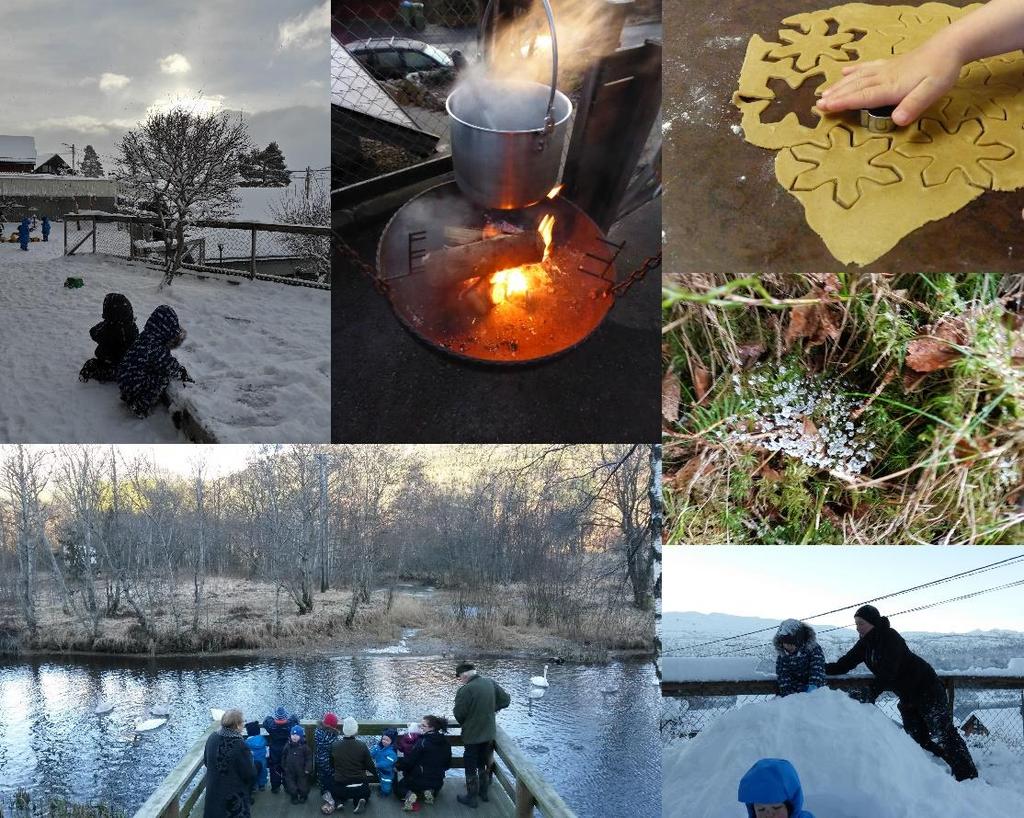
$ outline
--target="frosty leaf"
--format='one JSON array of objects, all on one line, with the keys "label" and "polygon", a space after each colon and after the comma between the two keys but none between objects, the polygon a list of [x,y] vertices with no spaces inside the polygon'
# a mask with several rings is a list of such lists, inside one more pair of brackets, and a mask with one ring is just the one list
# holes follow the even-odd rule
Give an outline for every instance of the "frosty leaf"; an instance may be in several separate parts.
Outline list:
[{"label": "frosty leaf", "polygon": [[675,423],[678,418],[680,398],[680,384],[678,376],[671,367],[663,377],[662,384],[662,417],[668,423]]}]

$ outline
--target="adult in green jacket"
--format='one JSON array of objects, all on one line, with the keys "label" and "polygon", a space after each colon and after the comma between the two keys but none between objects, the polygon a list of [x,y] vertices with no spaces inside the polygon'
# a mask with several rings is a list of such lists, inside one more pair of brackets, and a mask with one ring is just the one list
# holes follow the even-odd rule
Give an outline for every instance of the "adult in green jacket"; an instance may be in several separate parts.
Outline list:
[{"label": "adult in green jacket", "polygon": [[496,735],[496,713],[510,705],[511,697],[496,681],[479,674],[474,665],[462,662],[455,668],[460,687],[456,695],[453,713],[460,726],[464,747],[466,794],[458,796],[458,802],[473,808],[478,807],[478,799],[488,801],[491,763]]}]

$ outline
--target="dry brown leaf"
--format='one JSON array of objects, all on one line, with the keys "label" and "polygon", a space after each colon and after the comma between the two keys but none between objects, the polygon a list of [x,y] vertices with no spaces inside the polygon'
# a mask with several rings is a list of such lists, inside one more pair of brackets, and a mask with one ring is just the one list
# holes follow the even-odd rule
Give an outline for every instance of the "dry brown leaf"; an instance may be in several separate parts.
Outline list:
[{"label": "dry brown leaf", "polygon": [[808,416],[804,416],[803,421],[804,434],[808,437],[816,437],[818,434],[818,430],[812,419]]},{"label": "dry brown leaf", "polygon": [[783,478],[782,474],[767,464],[760,470],[760,477],[764,480],[771,482],[780,482]]},{"label": "dry brown leaf", "polygon": [[711,387],[711,377],[709,371],[699,363],[691,366],[696,397],[696,402],[698,405],[702,404],[705,398],[710,391]]},{"label": "dry brown leaf", "polygon": [[1011,352],[1011,362],[1013,366],[1024,366],[1024,337],[1014,345],[1014,346]]},{"label": "dry brown leaf", "polygon": [[920,373],[927,373],[950,367],[962,356],[961,352],[952,345],[963,345],[967,339],[966,324],[962,318],[944,318],[937,323],[928,334],[915,339],[908,344],[906,363],[910,368]]},{"label": "dry brown leaf", "polygon": [[903,378],[903,391],[909,394],[917,390],[927,377],[927,373],[920,373],[908,368],[904,373]]},{"label": "dry brown leaf", "polygon": [[665,374],[662,381],[662,416],[664,421],[670,424],[675,423],[679,415],[680,391],[680,382],[676,372],[671,367]]},{"label": "dry brown leaf", "polygon": [[763,343],[754,343],[742,344],[737,346],[737,353],[739,357],[738,365],[745,370],[757,362],[767,349]]},{"label": "dry brown leaf", "polygon": [[820,287],[816,286],[804,298],[814,299],[816,303],[796,306],[791,311],[790,318],[785,337],[787,350],[799,339],[804,338],[808,340],[807,346],[811,347],[824,343],[827,338],[835,342],[839,341],[841,320],[838,314],[838,310],[831,295]]},{"label": "dry brown leaf", "polygon": [[693,483],[711,470],[711,464],[705,459],[704,455],[697,455],[689,460],[684,466],[668,479],[668,485],[672,491],[688,492]]}]

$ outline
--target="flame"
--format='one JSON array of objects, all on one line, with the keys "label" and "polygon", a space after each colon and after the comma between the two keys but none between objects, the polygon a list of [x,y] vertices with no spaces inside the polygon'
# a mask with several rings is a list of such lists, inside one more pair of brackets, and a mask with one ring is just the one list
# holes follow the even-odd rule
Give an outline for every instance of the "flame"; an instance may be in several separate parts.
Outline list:
[{"label": "flame", "polygon": [[550,255],[555,219],[554,215],[549,214],[543,217],[538,227],[538,233],[542,236],[544,243],[544,255],[541,263],[521,266],[498,271],[489,278],[491,303],[497,305],[507,302],[516,297],[524,297],[529,292],[532,280],[540,280],[544,273],[543,263],[547,261]]},{"label": "flame", "polygon": [[547,199],[553,199],[558,196],[564,186],[561,184],[556,184],[547,195]]}]

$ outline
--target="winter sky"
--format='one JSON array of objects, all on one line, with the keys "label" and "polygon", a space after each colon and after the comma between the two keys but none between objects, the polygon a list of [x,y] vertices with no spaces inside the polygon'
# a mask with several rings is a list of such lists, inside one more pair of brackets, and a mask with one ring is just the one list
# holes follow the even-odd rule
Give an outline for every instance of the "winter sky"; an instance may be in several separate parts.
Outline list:
[{"label": "winter sky", "polygon": [[76,143],[78,160],[86,143],[95,146],[106,171],[113,167],[117,144],[123,132],[145,118],[147,112],[177,99],[192,100],[205,109],[243,112],[254,144],[260,147],[277,140],[291,169],[326,168],[329,164],[329,5],[327,0],[175,0],[99,0],[81,4],[58,0],[34,0],[30,3],[4,4],[0,44],[0,134],[34,136],[39,160],[60,152],[70,164],[70,149],[62,143]]},{"label": "winter sky", "polygon": [[[1024,546],[779,546],[679,546],[666,548],[664,558],[663,611],[692,611],[774,619],[803,618],[1023,554]],[[900,631],[964,632],[977,629],[1004,629],[1024,631],[1024,585],[967,600],[952,602],[922,612],[902,614],[892,621]],[[1024,579],[1024,562],[880,602],[876,605],[884,615]],[[853,609],[811,622],[838,625],[852,624]]]}]

